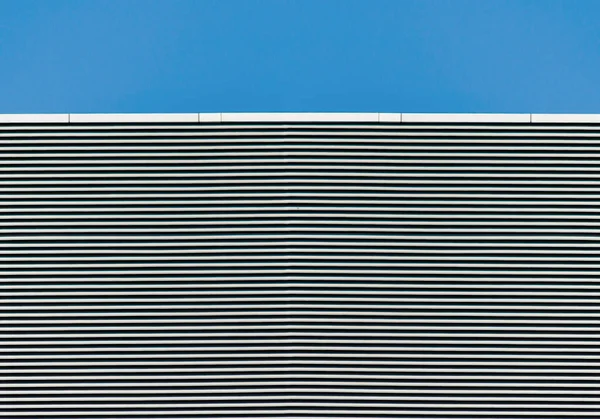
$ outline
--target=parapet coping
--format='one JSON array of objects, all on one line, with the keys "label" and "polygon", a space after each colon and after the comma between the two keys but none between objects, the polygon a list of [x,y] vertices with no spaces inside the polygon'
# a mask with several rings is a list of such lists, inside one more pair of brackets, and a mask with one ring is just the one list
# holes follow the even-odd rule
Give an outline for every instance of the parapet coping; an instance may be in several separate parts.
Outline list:
[{"label": "parapet coping", "polygon": [[401,123],[472,123],[483,124],[487,123],[550,124],[593,124],[600,123],[600,114],[574,114],[474,113],[71,113],[69,114],[0,114],[0,124],[38,123],[43,124],[126,123],[196,123],[200,124],[237,123],[384,123],[388,124]]}]

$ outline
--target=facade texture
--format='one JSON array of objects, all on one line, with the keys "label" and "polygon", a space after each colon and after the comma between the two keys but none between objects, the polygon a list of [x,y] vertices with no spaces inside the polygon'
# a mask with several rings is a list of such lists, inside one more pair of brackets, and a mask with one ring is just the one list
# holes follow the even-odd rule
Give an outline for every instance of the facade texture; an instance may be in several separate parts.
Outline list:
[{"label": "facade texture", "polygon": [[1,294],[2,418],[432,418],[563,418],[600,417],[599,367],[600,309],[600,117],[592,115],[188,114],[178,115],[0,115]]}]

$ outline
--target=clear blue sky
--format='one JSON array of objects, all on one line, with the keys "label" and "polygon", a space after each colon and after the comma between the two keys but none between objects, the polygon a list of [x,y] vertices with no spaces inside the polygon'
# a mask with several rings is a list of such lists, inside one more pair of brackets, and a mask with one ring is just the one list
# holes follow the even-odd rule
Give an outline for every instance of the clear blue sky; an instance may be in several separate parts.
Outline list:
[{"label": "clear blue sky", "polygon": [[600,113],[600,0],[161,0],[0,0],[0,113],[81,112],[274,112],[278,111],[403,112],[555,112]]}]

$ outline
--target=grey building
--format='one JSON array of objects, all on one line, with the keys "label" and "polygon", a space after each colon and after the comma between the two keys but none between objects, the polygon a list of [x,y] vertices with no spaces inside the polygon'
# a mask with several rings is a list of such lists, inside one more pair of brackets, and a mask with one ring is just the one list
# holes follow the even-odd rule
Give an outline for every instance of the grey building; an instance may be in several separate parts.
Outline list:
[{"label": "grey building", "polygon": [[0,115],[1,308],[2,418],[477,418],[565,418],[600,417],[599,370],[600,214],[600,115],[359,114],[168,114],[146,115]]}]

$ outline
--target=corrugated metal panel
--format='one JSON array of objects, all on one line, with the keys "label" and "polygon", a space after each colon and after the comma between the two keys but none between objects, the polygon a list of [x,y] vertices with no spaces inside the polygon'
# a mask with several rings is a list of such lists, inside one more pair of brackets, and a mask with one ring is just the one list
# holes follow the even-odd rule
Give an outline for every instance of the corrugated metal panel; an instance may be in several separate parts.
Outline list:
[{"label": "corrugated metal panel", "polygon": [[600,126],[591,124],[313,123],[118,123],[22,124],[0,124],[0,222],[4,231],[0,242],[2,339],[0,347],[5,383],[0,417],[63,418],[468,418],[599,417],[600,258]]}]

